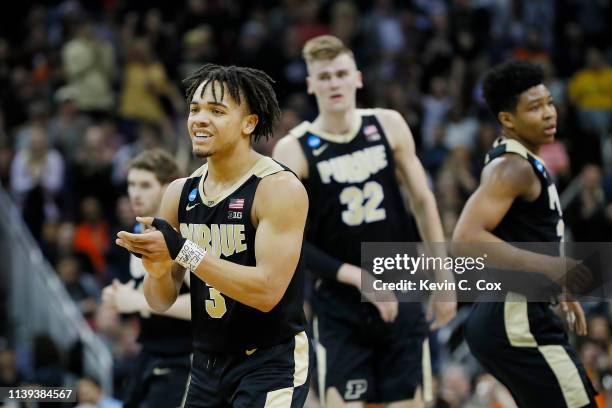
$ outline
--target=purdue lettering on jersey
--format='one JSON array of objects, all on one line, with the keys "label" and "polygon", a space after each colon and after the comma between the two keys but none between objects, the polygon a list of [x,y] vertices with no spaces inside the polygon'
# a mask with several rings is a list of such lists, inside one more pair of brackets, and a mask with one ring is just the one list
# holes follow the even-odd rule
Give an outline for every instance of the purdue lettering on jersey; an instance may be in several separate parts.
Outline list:
[{"label": "purdue lettering on jersey", "polygon": [[207,251],[210,251],[218,257],[222,255],[227,258],[234,254],[243,252],[247,250],[245,234],[245,226],[238,224],[211,224],[210,226],[203,224],[194,224],[180,223],[180,230],[181,234],[194,242]]},{"label": "purdue lettering on jersey", "polygon": [[[236,301],[195,276],[191,280],[191,302],[194,344],[196,349],[208,352],[240,352],[275,345],[287,340],[306,328],[302,309],[304,277],[300,262],[283,297],[274,309],[265,313]],[[206,196],[203,188],[208,166],[203,166],[185,181],[179,204],[179,222],[181,235],[193,241],[219,258],[245,266],[255,266],[255,239],[256,229],[252,222],[251,216],[256,190],[262,178],[288,169],[267,157],[262,157],[240,180],[216,197]]]},{"label": "purdue lettering on jersey", "polygon": [[384,144],[365,148],[352,153],[317,162],[317,168],[322,182],[328,184],[333,180],[339,183],[355,183],[362,182],[386,167],[388,163]]},{"label": "purdue lettering on jersey", "polygon": [[307,239],[316,246],[344,262],[360,265],[361,242],[416,241],[416,235],[413,220],[408,216],[396,178],[393,152],[373,110],[358,110],[358,120],[349,134],[341,136],[312,131],[310,122],[304,122],[289,133],[298,140],[309,165],[308,179],[304,181],[311,204],[309,209]]}]

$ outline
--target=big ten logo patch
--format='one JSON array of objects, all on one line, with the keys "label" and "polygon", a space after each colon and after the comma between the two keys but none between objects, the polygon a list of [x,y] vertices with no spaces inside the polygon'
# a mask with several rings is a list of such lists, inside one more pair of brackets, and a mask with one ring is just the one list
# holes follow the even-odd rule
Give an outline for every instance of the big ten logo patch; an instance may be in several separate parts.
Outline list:
[{"label": "big ten logo patch", "polygon": [[363,395],[367,392],[368,385],[367,380],[363,379],[357,379],[353,380],[349,380],[346,385],[346,390],[344,396],[344,400],[361,400]]},{"label": "big ten logo patch", "polygon": [[228,214],[228,219],[231,220],[233,219],[240,220],[243,218],[243,213],[240,211],[229,211]]}]

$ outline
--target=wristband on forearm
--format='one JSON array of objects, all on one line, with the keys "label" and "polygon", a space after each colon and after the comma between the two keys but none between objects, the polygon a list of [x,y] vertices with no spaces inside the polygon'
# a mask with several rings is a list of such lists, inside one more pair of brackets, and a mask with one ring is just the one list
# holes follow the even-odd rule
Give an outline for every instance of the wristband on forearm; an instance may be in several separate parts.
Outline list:
[{"label": "wristband on forearm", "polygon": [[185,240],[185,242],[174,260],[179,264],[188,270],[195,271],[197,267],[205,257],[206,251],[191,240]]},{"label": "wristband on forearm", "polygon": [[155,218],[152,224],[155,228],[161,232],[163,236],[171,258],[180,265],[189,270],[194,271],[204,258],[206,254],[206,251],[195,243],[181,236],[169,223],[164,220],[159,218]]}]

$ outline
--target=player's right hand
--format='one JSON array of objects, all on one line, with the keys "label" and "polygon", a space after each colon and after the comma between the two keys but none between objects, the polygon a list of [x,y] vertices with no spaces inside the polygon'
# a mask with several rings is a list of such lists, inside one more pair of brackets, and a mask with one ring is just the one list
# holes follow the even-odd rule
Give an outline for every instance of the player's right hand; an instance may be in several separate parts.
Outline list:
[{"label": "player's right hand", "polygon": [[[397,300],[387,300],[383,301],[373,301],[372,303],[377,309],[381,316],[382,320],[388,323],[392,323],[397,317],[398,311],[399,306]],[[395,297],[391,292],[391,296]]]},{"label": "player's right hand", "polygon": [[580,261],[570,258],[561,258],[557,258],[553,264],[554,269],[552,279],[567,290],[571,295],[578,296],[585,295],[594,282],[594,278],[593,274],[587,266]]},{"label": "player's right hand", "polygon": [[581,336],[587,336],[587,324],[585,314],[580,302],[572,300],[565,300],[560,302],[561,310],[565,316],[569,329],[573,331],[577,334]]},{"label": "player's right hand", "polygon": [[346,263],[340,267],[337,276],[338,281],[347,284],[354,286],[362,293],[363,297],[373,304],[377,309],[381,316],[382,320],[389,323],[394,321],[398,313],[398,302],[394,293],[390,291],[379,291],[365,290],[362,288],[373,288],[372,282],[375,280],[369,273],[364,273],[360,267]]}]

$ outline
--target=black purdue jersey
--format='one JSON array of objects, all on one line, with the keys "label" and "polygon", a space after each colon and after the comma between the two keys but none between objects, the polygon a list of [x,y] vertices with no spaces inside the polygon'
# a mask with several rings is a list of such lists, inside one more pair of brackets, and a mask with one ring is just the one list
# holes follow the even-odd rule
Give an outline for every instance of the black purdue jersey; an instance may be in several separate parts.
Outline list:
[{"label": "black purdue jersey", "polygon": [[[194,345],[197,350],[209,352],[242,352],[256,348],[270,346],[282,343],[305,329],[305,319],[302,307],[303,301],[304,277],[300,261],[285,293],[279,303],[269,312],[265,313],[227,297],[195,275],[191,279],[191,301]],[[217,197],[206,197],[203,191],[203,183],[207,174],[206,163],[186,180],[181,194],[178,214],[181,234],[216,256],[228,261],[247,266],[255,266],[255,237],[256,229],[251,220],[251,212],[257,187],[262,178],[288,169],[265,155],[236,183]]]},{"label": "black purdue jersey", "polygon": [[[561,206],[555,184],[547,171],[543,160],[529,151],[517,140],[499,137],[485,157],[485,166],[496,158],[506,154],[516,154],[527,160],[531,165],[541,184],[541,194],[533,201],[529,202],[519,197],[515,199],[508,211],[492,233],[504,241],[523,247],[520,243],[527,243],[562,242],[564,227]],[[504,292],[509,291],[525,295],[530,299],[554,298],[560,294],[562,288],[542,275],[529,273],[521,271],[508,271],[491,269],[489,272],[493,278],[503,282]],[[533,244],[526,249],[552,256],[560,256],[561,245],[546,245],[542,246]]]},{"label": "black purdue jersey", "polygon": [[361,242],[411,242],[417,240],[413,221],[406,211],[396,178],[393,152],[388,142],[383,129],[372,110],[357,110],[359,120],[351,134],[343,136],[314,133],[309,122],[305,122],[293,129],[289,134],[298,139],[308,163],[308,178],[304,181],[310,201],[307,241],[345,263],[361,265]]},{"label": "black purdue jersey", "polygon": [[532,202],[528,202],[520,198],[516,199],[504,217],[492,233],[507,242],[560,242],[563,236],[564,226],[559,198],[554,182],[548,173],[542,159],[528,151],[522,144],[513,139],[499,138],[488,153],[485,159],[485,165],[501,155],[510,153],[519,155],[529,162],[541,183],[542,189],[538,198]]},{"label": "black purdue jersey", "polygon": [[[140,316],[140,332],[137,340],[145,350],[151,353],[159,355],[167,355],[188,354],[192,352],[192,342],[191,325],[190,321],[155,314],[151,313],[150,317],[144,317]],[[136,288],[142,291],[142,287],[144,276],[146,272],[141,260],[133,255],[130,255],[130,274],[136,283]],[[184,283],[180,290],[180,294],[188,293],[189,289]],[[140,233],[140,223],[135,228],[135,233]]]}]

